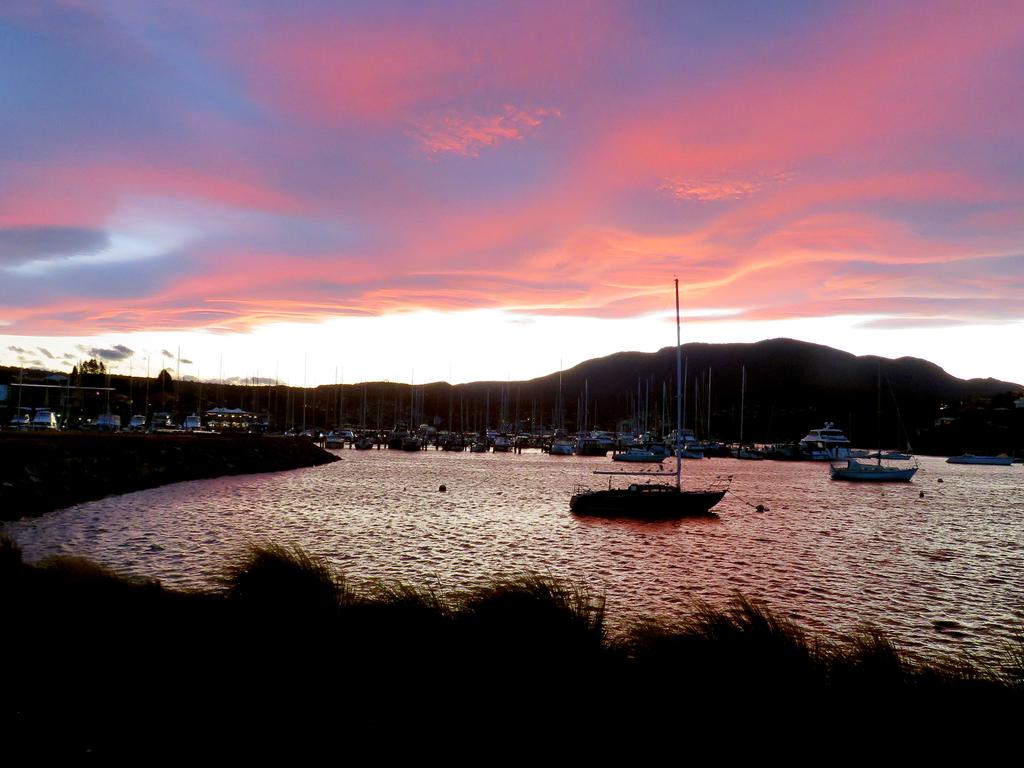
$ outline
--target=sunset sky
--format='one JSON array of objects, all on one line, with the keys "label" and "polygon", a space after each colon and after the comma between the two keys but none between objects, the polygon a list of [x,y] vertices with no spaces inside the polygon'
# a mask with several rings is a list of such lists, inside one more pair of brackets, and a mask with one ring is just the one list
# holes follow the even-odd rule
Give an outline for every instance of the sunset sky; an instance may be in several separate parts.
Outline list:
[{"label": "sunset sky", "polygon": [[752,341],[785,335],[863,354],[923,356],[957,375],[1024,379],[1024,2],[440,2],[183,2],[3,0],[0,20],[0,364],[61,368],[97,355],[127,374],[168,367],[199,378],[278,377],[294,384],[377,379],[425,381],[528,378],[622,349],[654,350],[674,343],[672,278],[681,280],[684,341]]}]

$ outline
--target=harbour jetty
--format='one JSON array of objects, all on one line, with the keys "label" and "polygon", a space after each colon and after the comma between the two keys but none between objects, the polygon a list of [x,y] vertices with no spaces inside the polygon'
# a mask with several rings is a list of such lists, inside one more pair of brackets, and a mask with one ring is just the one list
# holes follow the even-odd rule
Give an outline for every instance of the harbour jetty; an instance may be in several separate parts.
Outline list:
[{"label": "harbour jetty", "polygon": [[30,516],[115,494],[131,492],[175,482],[221,476],[287,470],[331,463],[339,458],[305,439],[249,435],[221,435],[159,434],[149,435],[45,432],[0,434],[0,519],[9,520]]}]

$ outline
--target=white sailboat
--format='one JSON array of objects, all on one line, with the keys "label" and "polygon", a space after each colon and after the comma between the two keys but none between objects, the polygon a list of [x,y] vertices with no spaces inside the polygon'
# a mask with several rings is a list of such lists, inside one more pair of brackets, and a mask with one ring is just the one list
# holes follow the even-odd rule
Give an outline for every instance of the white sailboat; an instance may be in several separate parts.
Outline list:
[{"label": "white sailboat", "polygon": [[[880,446],[875,455],[876,459],[875,463],[862,462],[856,458],[848,458],[843,462],[830,462],[830,477],[834,480],[877,482],[909,482],[918,470],[918,466],[904,467],[882,464],[883,454]],[[881,441],[881,410],[880,369],[879,365],[878,380],[878,428],[879,444]]]}]

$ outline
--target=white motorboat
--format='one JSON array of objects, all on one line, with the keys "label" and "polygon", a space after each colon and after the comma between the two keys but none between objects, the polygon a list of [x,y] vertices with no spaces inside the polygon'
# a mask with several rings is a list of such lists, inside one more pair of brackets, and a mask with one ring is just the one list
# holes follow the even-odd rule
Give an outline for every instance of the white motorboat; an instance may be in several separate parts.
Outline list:
[{"label": "white motorboat", "polygon": [[997,456],[983,456],[971,454],[962,454],[962,455],[948,458],[946,463],[957,464],[988,465],[1007,466],[1012,465],[1014,460],[1012,456],[1001,455]]},{"label": "white motorboat", "polygon": [[831,422],[827,422],[823,428],[811,430],[799,443],[800,448],[805,455],[813,460],[828,461],[850,458],[850,440]]}]

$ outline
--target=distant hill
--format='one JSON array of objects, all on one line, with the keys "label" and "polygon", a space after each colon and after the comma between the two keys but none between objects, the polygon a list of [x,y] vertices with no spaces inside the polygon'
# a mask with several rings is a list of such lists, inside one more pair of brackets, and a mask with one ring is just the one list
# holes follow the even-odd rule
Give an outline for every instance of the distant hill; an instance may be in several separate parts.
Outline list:
[{"label": "distant hill", "polygon": [[[747,344],[687,344],[682,348],[686,361],[685,424],[700,436],[731,442],[739,439],[742,372],[745,366],[747,381],[743,422],[744,440],[767,443],[797,441],[811,429],[832,421],[859,445],[877,444],[879,423],[884,447],[910,446],[922,452],[957,453],[967,450],[1023,450],[1024,409],[1014,409],[1012,400],[1024,390],[1021,384],[990,379],[960,380],[929,361],[907,357],[894,360],[873,356],[857,356],[824,346],[787,339],[775,339]],[[142,412],[143,392],[149,392],[151,412],[165,409],[182,415],[217,405],[270,413],[275,428],[344,424],[389,429],[399,422],[429,423],[441,429],[476,431],[518,421],[524,429],[530,424],[563,425],[572,432],[579,428],[632,429],[634,421],[655,431],[675,427],[675,346],[653,353],[623,352],[587,361],[567,370],[524,381],[476,382],[455,386],[440,381],[415,387],[416,403],[410,403],[410,385],[384,382],[319,386],[303,392],[297,387],[246,387],[151,379],[147,389],[143,379],[112,376],[111,408],[127,423],[131,411]],[[0,384],[16,380],[17,369],[0,369]],[[82,410],[99,407],[82,400]]]}]

